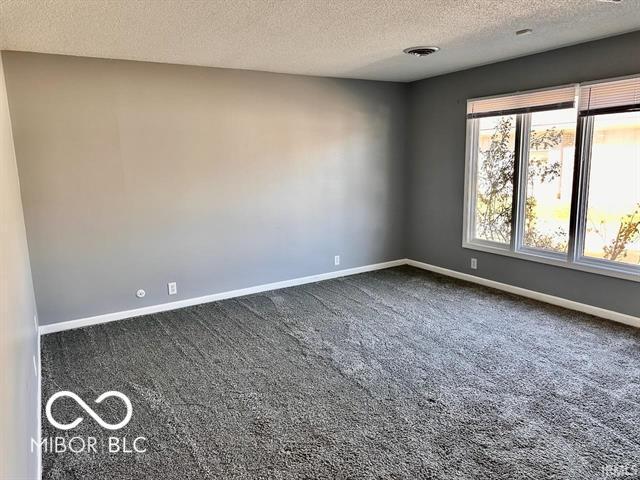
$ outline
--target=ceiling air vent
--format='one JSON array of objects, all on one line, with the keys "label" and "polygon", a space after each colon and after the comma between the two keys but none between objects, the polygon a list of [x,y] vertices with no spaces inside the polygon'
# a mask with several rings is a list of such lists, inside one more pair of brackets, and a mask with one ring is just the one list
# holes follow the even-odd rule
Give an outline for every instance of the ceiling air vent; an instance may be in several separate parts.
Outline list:
[{"label": "ceiling air vent", "polygon": [[403,52],[407,54],[415,56],[422,57],[435,53],[441,49],[439,47],[431,46],[418,46],[416,47],[412,47],[404,49]]}]

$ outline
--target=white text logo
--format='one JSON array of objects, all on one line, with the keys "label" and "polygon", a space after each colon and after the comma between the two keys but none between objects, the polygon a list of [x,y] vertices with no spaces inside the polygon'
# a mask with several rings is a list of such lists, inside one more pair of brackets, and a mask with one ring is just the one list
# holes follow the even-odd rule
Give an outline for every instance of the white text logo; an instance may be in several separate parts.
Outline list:
[{"label": "white text logo", "polygon": [[125,403],[127,411],[125,418],[120,422],[116,424],[111,424],[106,422],[86,403],[75,393],[68,391],[60,391],[50,397],[46,405],[46,415],[50,423],[55,427],[61,430],[69,430],[74,428],[82,422],[84,418],[79,417],[69,424],[62,424],[56,421],[53,417],[51,411],[53,403],[60,397],[70,397],[79,405],[102,427],[109,430],[117,430],[122,428],[128,424],[132,415],[132,404],[128,397],[122,393],[117,391],[108,391],[99,396],[94,403],[100,403],[107,398],[116,397],[120,399]]}]

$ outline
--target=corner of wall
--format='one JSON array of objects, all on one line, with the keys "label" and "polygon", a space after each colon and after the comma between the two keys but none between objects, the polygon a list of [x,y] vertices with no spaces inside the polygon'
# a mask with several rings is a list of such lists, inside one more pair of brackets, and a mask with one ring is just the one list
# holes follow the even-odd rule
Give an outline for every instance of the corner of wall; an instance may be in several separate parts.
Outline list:
[{"label": "corner of wall", "polygon": [[0,354],[0,368],[6,373],[2,376],[0,388],[0,409],[3,413],[0,422],[0,448],[5,459],[0,465],[0,478],[40,478],[41,452],[37,449],[31,450],[31,440],[40,440],[40,364],[38,324],[24,221],[10,115],[1,52],[0,53],[0,162],[0,181],[1,188],[0,211],[1,237],[0,266],[4,281],[0,283],[0,293],[2,298],[0,316],[1,343]]}]

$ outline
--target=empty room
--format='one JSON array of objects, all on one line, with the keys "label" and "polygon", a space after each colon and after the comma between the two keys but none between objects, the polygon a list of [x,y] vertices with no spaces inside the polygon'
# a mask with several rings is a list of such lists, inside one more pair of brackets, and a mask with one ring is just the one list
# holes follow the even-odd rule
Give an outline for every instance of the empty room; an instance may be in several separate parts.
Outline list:
[{"label": "empty room", "polygon": [[631,0],[0,0],[0,369],[0,480],[393,479],[474,480],[640,479],[640,1]]}]

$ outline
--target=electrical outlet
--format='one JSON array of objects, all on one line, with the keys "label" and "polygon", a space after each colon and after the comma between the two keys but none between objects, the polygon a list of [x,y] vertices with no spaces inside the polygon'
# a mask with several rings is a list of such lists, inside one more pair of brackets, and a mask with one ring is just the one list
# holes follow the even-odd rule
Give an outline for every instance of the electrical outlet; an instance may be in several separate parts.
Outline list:
[{"label": "electrical outlet", "polygon": [[336,266],[340,265],[340,256],[338,255],[337,254],[334,258],[334,265]]},{"label": "electrical outlet", "polygon": [[471,261],[470,265],[471,269],[477,269],[477,259],[475,258],[471,258]]},{"label": "electrical outlet", "polygon": [[173,295],[177,294],[177,283],[175,282],[171,282],[167,284],[168,288],[168,295]]}]

